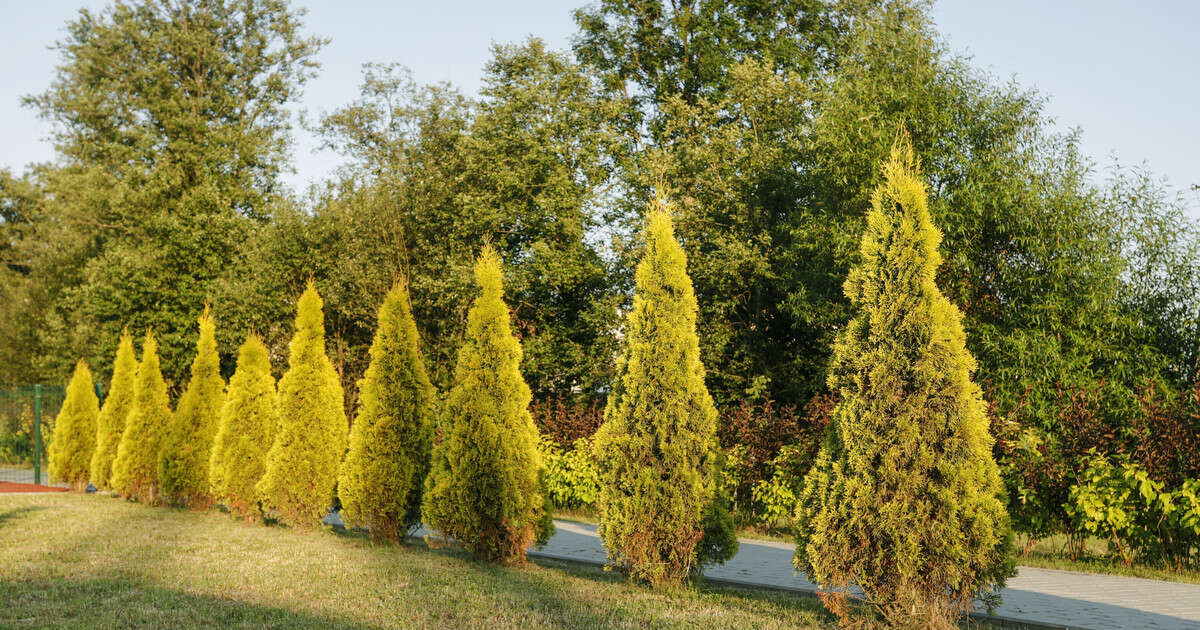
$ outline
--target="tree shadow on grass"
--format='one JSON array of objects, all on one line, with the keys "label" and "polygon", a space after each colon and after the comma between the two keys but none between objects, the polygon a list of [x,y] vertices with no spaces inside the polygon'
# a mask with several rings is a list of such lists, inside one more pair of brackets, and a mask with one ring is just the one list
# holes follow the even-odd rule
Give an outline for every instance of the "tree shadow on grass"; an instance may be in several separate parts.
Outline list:
[{"label": "tree shadow on grass", "polygon": [[34,505],[11,509],[0,512],[0,527],[2,527],[9,521],[25,515],[31,513],[46,509],[44,506]]},{"label": "tree shadow on grass", "polygon": [[[684,586],[672,591],[660,592],[629,584],[620,573],[605,571],[598,565],[530,555],[526,568],[493,566],[474,561],[469,554],[456,547],[426,550],[424,542],[409,544],[410,549],[442,556],[446,562],[464,565],[455,569],[473,573],[472,581],[494,606],[506,606],[510,622],[515,615],[529,626],[587,628],[623,627],[693,627],[756,626],[766,618],[797,627],[833,627],[836,621],[815,598],[780,592],[766,592],[701,582],[693,586]],[[417,578],[421,584],[437,581],[437,575],[424,575]],[[453,626],[455,619],[445,619],[446,625]]]},{"label": "tree shadow on grass", "polygon": [[82,581],[63,579],[0,582],[0,628],[176,628],[199,627],[238,628],[321,628],[358,629],[367,627],[332,618],[323,618],[276,607],[269,607],[209,596],[191,594],[139,583],[125,578],[107,578]]}]

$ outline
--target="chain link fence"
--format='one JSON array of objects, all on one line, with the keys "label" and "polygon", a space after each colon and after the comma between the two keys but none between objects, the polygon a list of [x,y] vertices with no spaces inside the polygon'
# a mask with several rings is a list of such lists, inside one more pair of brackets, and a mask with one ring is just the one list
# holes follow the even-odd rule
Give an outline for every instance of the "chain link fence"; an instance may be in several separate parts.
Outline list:
[{"label": "chain link fence", "polygon": [[54,419],[58,414],[65,397],[65,388],[61,386],[32,385],[0,387],[0,481],[30,484],[50,485],[46,455],[53,432]]}]

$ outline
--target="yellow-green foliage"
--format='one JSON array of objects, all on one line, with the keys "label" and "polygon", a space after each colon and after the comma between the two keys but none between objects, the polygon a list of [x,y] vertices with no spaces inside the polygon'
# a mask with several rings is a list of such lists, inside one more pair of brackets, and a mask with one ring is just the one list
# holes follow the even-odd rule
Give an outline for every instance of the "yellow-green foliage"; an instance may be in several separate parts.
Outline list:
[{"label": "yellow-green foliage", "polygon": [[264,474],[256,487],[264,512],[285,524],[316,526],[332,504],[339,465],[345,450],[347,437],[347,420],[343,405],[343,392],[338,373],[326,354],[322,311],[323,303],[314,285],[311,281],[299,299],[294,335],[290,345],[289,368],[279,382],[279,427],[266,459]]},{"label": "yellow-green foliage", "polygon": [[255,486],[263,475],[266,454],[272,445],[278,422],[278,406],[275,380],[271,373],[267,347],[257,335],[251,335],[239,349],[236,369],[231,379],[222,409],[209,463],[209,478],[211,490],[215,498],[223,502],[234,512],[246,519],[254,519],[259,513]]},{"label": "yellow-green foliage", "polygon": [[81,490],[86,487],[90,472],[90,463],[94,449],[97,423],[100,412],[91,373],[84,361],[80,360],[76,366],[66,392],[66,397],[55,422],[53,437],[49,445],[48,462],[51,476]]},{"label": "yellow-green foliage", "polygon": [[161,494],[169,503],[197,508],[207,507],[211,502],[208,474],[211,449],[224,399],[225,384],[220,375],[219,357],[215,339],[215,325],[207,306],[198,321],[197,354],[191,366],[191,377],[187,388],[178,401],[173,424],[163,443],[159,458],[159,470]]},{"label": "yellow-green foliage", "polygon": [[[798,509],[797,567],[823,586],[838,589],[857,584],[890,626],[949,628],[980,594],[990,598],[1011,572],[1011,536],[981,391],[971,378],[976,364],[966,348],[960,313],[935,286],[941,236],[929,217],[926,192],[908,137],[901,135],[883,169],[884,180],[873,194],[861,247],[861,262],[850,272],[844,291],[859,312],[838,337],[827,383],[841,397],[816,463],[806,477]],[[831,596],[826,601],[839,616],[852,614],[843,597]]]},{"label": "yellow-green foliage", "polygon": [[452,538],[483,561],[505,563],[522,563],[529,544],[547,540],[553,529],[543,477],[544,469],[537,447],[539,436],[528,407],[532,395],[519,370],[522,352],[519,341],[513,336],[507,307],[503,300],[502,275],[499,257],[492,247],[486,245],[474,270],[481,292],[475,299],[469,313],[465,341],[459,351],[452,387],[447,399],[446,425],[441,441],[434,448],[422,513],[425,524]]},{"label": "yellow-green foliage", "polygon": [[118,493],[145,503],[154,503],[159,500],[158,487],[158,457],[164,437],[171,426],[172,416],[166,384],[161,373],[156,340],[152,332],[148,331],[143,344],[143,356],[137,370],[132,407],[121,438],[114,463],[111,484]]},{"label": "yellow-green foliage", "polygon": [[133,402],[135,381],[138,364],[134,352],[132,339],[127,330],[121,336],[113,366],[113,376],[98,419],[95,447],[90,464],[91,481],[98,489],[107,489],[111,487],[110,483],[113,463],[116,457],[117,451]]},{"label": "yellow-green foliage", "polygon": [[429,463],[434,391],[429,379],[419,350],[417,330],[411,311],[407,286],[399,281],[387,295],[379,310],[377,330],[370,351],[371,361],[359,386],[359,412],[351,429],[349,449],[341,470],[338,493],[347,522],[368,527],[372,537],[397,541],[407,536],[420,522],[421,499]]},{"label": "yellow-green foliage", "polygon": [[712,558],[697,557],[710,509],[719,511],[714,473],[718,455],[716,448],[716,409],[706,387],[696,331],[697,302],[686,268],[686,255],[675,238],[666,205],[655,200],[646,218],[645,251],[636,271],[636,291],[627,323],[627,349],[594,446],[600,470],[600,489],[597,504],[601,534],[611,564],[633,578],[655,586],[675,584],[689,577],[703,561],[728,559],[736,542],[726,515],[713,514],[715,521],[725,524],[722,543],[713,545]]}]

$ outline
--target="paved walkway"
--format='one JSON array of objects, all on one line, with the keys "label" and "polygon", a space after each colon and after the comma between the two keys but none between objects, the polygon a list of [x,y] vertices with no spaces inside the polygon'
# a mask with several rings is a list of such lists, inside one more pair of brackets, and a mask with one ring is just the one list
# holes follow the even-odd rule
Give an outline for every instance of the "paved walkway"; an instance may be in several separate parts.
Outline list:
[{"label": "paved walkway", "polygon": [[[1200,585],[1185,584],[1144,579],[1024,567],[1020,567],[1017,577],[1010,579],[1002,594],[1004,602],[993,614],[1007,620],[1045,626],[1094,630],[1165,629],[1200,630]],[[726,565],[709,568],[704,575],[726,582],[812,593],[817,587],[792,571],[793,544],[754,540],[741,540],[738,554]],[[596,563],[604,563],[605,553],[594,525],[556,520],[557,531],[547,546],[531,555]]]}]

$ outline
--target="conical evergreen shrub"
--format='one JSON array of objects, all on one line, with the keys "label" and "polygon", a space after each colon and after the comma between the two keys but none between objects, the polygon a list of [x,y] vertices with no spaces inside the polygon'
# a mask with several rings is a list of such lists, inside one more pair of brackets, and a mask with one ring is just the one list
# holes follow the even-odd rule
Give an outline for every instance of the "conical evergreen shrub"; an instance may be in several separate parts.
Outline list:
[{"label": "conical evergreen shrub", "polygon": [[279,382],[279,426],[272,446],[267,454],[264,475],[256,487],[264,512],[285,524],[317,526],[332,504],[339,466],[346,447],[347,423],[339,375],[326,354],[322,308],[324,304],[311,280],[299,300],[294,335],[290,345],[289,368]]},{"label": "conical evergreen shrub", "polygon": [[100,412],[91,372],[84,361],[80,360],[77,364],[67,389],[65,398],[56,420],[48,451],[49,470],[51,477],[69,483],[75,490],[85,490],[90,474],[90,463],[94,449],[97,425]]},{"label": "conical evergreen shrub", "polygon": [[197,354],[192,364],[189,384],[178,401],[172,426],[164,440],[159,457],[159,472],[161,492],[165,500],[172,504],[200,509],[208,507],[211,503],[209,468],[211,449],[224,399],[225,384],[220,374],[219,358],[215,338],[215,325],[207,306],[198,320]]},{"label": "conical evergreen shrub", "polygon": [[627,323],[627,350],[594,444],[600,471],[600,490],[597,504],[601,534],[611,564],[631,578],[657,586],[677,584],[698,570],[704,563],[727,560],[737,550],[727,503],[719,494],[715,477],[718,458],[716,438],[717,411],[706,387],[696,331],[697,301],[686,268],[686,255],[674,236],[671,221],[664,202],[655,201],[646,218],[645,251],[636,271],[636,291]]},{"label": "conical evergreen shrub", "polygon": [[109,489],[111,485],[112,468],[126,423],[132,408],[135,382],[138,365],[134,352],[132,339],[127,330],[121,336],[113,366],[113,374],[107,395],[104,400],[98,420],[94,451],[90,464],[90,477],[93,484],[99,489]]},{"label": "conical evergreen shrub", "polygon": [[143,356],[138,368],[134,388],[133,405],[118,447],[111,480],[113,488],[122,495],[149,504],[158,502],[160,498],[158,490],[158,458],[164,438],[172,423],[172,417],[166,383],[162,377],[157,349],[157,342],[152,332],[148,331],[143,346]]},{"label": "conical evergreen shrub", "polygon": [[494,249],[486,245],[475,267],[475,276],[481,290],[469,311],[465,340],[458,353],[452,388],[447,396],[444,433],[440,442],[434,447],[422,513],[426,525],[453,539],[481,560],[506,564],[523,562],[529,544],[545,542],[553,531],[552,516],[547,509],[548,496],[544,486],[544,468],[537,446],[539,435],[528,408],[532,395],[519,370],[522,351],[518,340],[513,336],[507,307],[504,303],[500,260]]},{"label": "conical evergreen shrub", "polygon": [[359,386],[360,409],[350,432],[349,450],[341,470],[338,492],[347,523],[366,526],[374,538],[399,542],[420,524],[420,508],[429,461],[434,394],[419,350],[417,330],[411,311],[407,286],[400,281],[389,292],[379,310],[377,330],[370,351],[371,361]]},{"label": "conical evergreen shrub", "polygon": [[841,397],[815,465],[806,476],[798,510],[796,567],[831,592],[824,601],[847,623],[858,609],[847,606],[844,588],[856,584],[890,627],[951,628],[981,595],[990,599],[1012,572],[1011,535],[980,389],[971,379],[976,363],[966,348],[960,313],[935,286],[941,235],[930,219],[926,193],[909,140],[902,132],[883,168],[883,182],[874,192],[861,245],[861,262],[852,269],[844,289],[858,313],[836,339],[828,384]]},{"label": "conical evergreen shrub", "polygon": [[251,334],[239,349],[236,370],[229,382],[228,390],[220,415],[209,464],[209,478],[211,490],[216,499],[223,502],[236,514],[247,520],[251,520],[260,515],[255,487],[264,474],[266,452],[272,447],[278,421],[278,406],[275,380],[272,375],[266,346],[258,336]]}]

